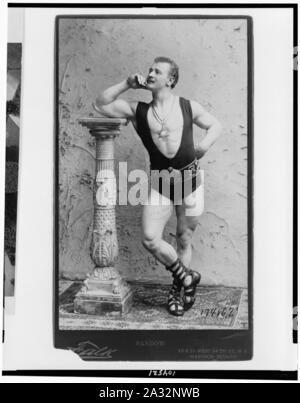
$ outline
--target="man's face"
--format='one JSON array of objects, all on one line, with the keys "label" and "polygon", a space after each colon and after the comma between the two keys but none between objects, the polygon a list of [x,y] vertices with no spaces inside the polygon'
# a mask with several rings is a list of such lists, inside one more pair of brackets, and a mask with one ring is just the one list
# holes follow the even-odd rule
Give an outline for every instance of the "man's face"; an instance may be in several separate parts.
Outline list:
[{"label": "man's face", "polygon": [[173,78],[169,76],[170,66],[168,63],[162,62],[157,62],[159,63],[155,63],[150,67],[149,72],[147,78],[147,88],[151,90],[155,90],[167,87],[170,88],[171,84],[172,84]]}]

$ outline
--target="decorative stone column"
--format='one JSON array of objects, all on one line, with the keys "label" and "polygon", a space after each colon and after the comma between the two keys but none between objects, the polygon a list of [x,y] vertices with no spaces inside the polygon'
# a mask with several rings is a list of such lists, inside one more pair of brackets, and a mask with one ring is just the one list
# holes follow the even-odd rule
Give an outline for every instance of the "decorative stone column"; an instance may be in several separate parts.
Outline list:
[{"label": "decorative stone column", "polygon": [[88,128],[91,134],[96,140],[96,169],[94,187],[94,215],[93,232],[91,248],[91,256],[95,264],[94,271],[84,283],[83,287],[76,296],[74,302],[74,308],[75,312],[88,314],[103,315],[108,313],[123,314],[129,311],[132,303],[132,291],[128,285],[114,266],[118,256],[118,246],[115,213],[115,207],[117,195],[116,188],[116,180],[114,170],[114,139],[120,134],[121,126],[127,123],[126,119],[108,118],[87,118],[78,120],[81,125]]}]

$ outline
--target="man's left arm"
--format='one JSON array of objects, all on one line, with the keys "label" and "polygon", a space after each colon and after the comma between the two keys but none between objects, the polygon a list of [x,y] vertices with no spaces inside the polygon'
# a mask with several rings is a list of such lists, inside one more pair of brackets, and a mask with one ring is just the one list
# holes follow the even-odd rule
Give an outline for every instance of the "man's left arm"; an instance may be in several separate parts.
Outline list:
[{"label": "man's left arm", "polygon": [[197,148],[196,146],[196,155],[197,159],[201,159],[204,155],[215,142],[220,135],[222,131],[222,127],[220,123],[213,115],[208,112],[198,103],[194,101],[191,101],[191,105],[193,117],[193,123],[194,123],[201,128],[206,129],[207,132],[206,135]]}]

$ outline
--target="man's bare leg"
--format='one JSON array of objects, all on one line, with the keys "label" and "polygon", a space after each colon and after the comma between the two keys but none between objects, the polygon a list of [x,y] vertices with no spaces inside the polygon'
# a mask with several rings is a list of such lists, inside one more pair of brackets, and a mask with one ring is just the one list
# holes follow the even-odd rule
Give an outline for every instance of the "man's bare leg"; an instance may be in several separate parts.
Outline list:
[{"label": "man's bare leg", "polygon": [[177,222],[176,241],[177,239],[177,251],[178,255],[182,262],[186,266],[190,266],[192,255],[192,238],[195,230],[199,221],[198,217],[186,217],[184,214],[184,208],[181,206],[176,206]]},{"label": "man's bare leg", "polygon": [[[194,192],[183,200],[183,204],[175,207],[177,218],[177,251],[182,263],[186,268],[190,265],[192,254],[192,237],[204,208],[203,185],[200,185]],[[184,290],[183,296],[184,308],[186,310],[190,309],[193,305],[195,301],[196,288],[201,278],[200,274],[194,270],[187,269],[184,277],[182,283]]]},{"label": "man's bare leg", "polygon": [[[167,269],[174,266],[176,270],[178,260],[178,256],[174,248],[168,243],[162,239],[164,227],[171,216],[173,209],[173,203],[168,199],[161,195],[156,190],[152,189],[149,196],[148,204],[144,206],[143,213],[143,244],[161,263],[165,265]],[[169,313],[176,316],[182,316],[184,313],[184,305],[180,294],[182,285],[179,279],[174,277],[177,275],[173,272],[174,279],[170,290],[167,302]]]},{"label": "man's bare leg", "polygon": [[177,229],[176,233],[177,247],[177,251],[178,255],[182,262],[185,266],[189,266],[191,261],[192,255],[192,238],[200,218],[203,212],[204,206],[204,198],[203,185],[200,185],[195,191],[194,193],[186,197],[183,201],[183,205],[176,205],[175,209],[177,217]]},{"label": "man's bare leg", "polygon": [[[196,287],[200,280],[200,275],[196,272],[190,270],[184,266],[179,258],[178,260],[178,254],[172,246],[162,239],[163,232],[164,228],[172,213],[173,205],[168,199],[164,198],[164,201],[169,203],[161,203],[159,197],[163,197],[156,190],[151,190],[149,198],[148,204],[144,206],[143,213],[143,245],[162,263],[166,266],[167,270],[171,271],[174,278],[168,301],[169,312],[177,316],[183,315],[185,309],[190,309],[195,300],[194,296]],[[195,212],[199,211],[195,202],[193,203],[194,199],[190,197],[190,199],[184,202],[183,206],[177,206],[177,216],[180,222],[179,226],[185,233],[190,232],[193,224],[196,228],[195,222],[198,223],[198,217],[193,219],[187,214],[187,210]],[[180,249],[186,259],[191,257],[191,249],[189,253],[189,249],[184,247]],[[180,290],[183,285],[184,289],[184,306],[181,301],[180,294]],[[191,247],[191,236],[189,246]],[[188,221],[185,220],[188,216]]]},{"label": "man's bare leg", "polygon": [[172,214],[173,210],[173,205],[171,201],[162,196],[155,190],[151,189],[148,199],[148,203],[144,205],[142,218],[143,236],[143,244],[145,248],[157,258],[160,262],[166,266],[168,266],[175,262],[177,258],[177,254],[173,246],[166,242],[162,237],[165,226]]}]

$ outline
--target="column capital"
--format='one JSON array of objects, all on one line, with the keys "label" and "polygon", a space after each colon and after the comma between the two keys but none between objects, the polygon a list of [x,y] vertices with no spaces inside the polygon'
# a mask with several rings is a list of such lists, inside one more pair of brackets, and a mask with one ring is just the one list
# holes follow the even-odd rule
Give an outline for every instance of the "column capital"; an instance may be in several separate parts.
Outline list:
[{"label": "column capital", "polygon": [[114,138],[119,134],[121,130],[121,126],[124,126],[128,124],[128,120],[124,118],[115,118],[99,117],[94,118],[82,118],[78,120],[79,124],[89,129],[91,135],[102,138]]}]

